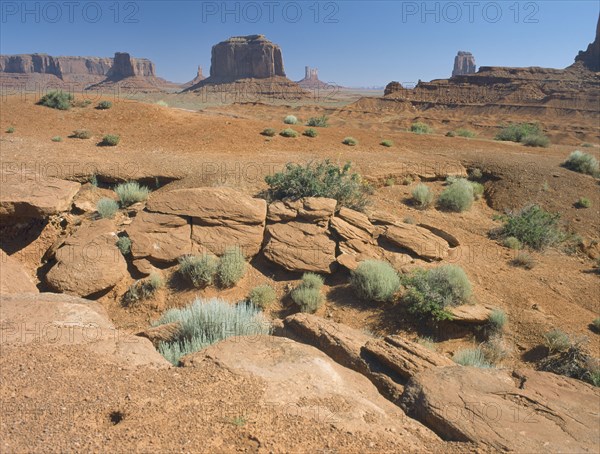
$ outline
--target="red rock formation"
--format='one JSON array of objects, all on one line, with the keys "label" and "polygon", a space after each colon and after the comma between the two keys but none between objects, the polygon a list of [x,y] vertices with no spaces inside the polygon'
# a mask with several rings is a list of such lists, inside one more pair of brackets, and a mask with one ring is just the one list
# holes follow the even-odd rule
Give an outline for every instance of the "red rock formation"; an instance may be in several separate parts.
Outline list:
[{"label": "red rock formation", "polygon": [[580,51],[575,60],[576,64],[580,61],[584,66],[593,71],[600,71],[600,15],[599,17],[596,30],[596,34],[594,42],[590,43],[586,51]]},{"label": "red rock formation", "polygon": [[130,56],[130,54],[121,52],[117,52],[114,57],[112,66],[110,70],[106,75],[109,79],[117,80],[129,77],[156,77],[154,64],[149,59],[135,59]]},{"label": "red rock formation", "polygon": [[454,67],[452,73],[452,77],[462,75],[472,74],[476,72],[476,68],[475,59],[473,55],[469,52],[459,51],[454,61]]},{"label": "red rock formation", "polygon": [[318,75],[318,69],[307,66],[305,68],[305,77],[297,83],[303,88],[308,89],[323,89],[330,88],[330,85],[319,80]]}]

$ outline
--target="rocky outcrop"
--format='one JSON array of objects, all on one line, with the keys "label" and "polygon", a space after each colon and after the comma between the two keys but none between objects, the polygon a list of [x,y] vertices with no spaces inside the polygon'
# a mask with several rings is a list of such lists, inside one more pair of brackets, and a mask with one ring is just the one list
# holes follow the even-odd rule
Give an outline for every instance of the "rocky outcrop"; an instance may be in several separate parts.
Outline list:
[{"label": "rocky outcrop", "polygon": [[73,199],[80,187],[79,183],[58,179],[37,174],[8,173],[2,173],[0,180],[0,220],[4,224],[17,222],[30,219],[41,219],[70,210]]},{"label": "rocky outcrop", "polygon": [[38,293],[38,290],[27,271],[17,259],[8,255],[0,248],[0,294],[27,293]]},{"label": "rocky outcrop", "polygon": [[79,81],[88,77],[91,82],[97,82],[105,77],[113,65],[113,59],[109,58],[87,57],[56,57],[45,54],[22,54],[18,55],[0,55],[0,73],[31,74],[35,73],[42,74],[50,74],[55,76],[64,81]]},{"label": "rocky outcrop", "polygon": [[263,399],[275,408],[285,408],[297,414],[312,417],[317,425],[325,421],[329,425],[352,433],[359,438],[363,433],[376,434],[384,440],[396,438],[398,450],[415,451],[426,442],[434,442],[437,438],[432,432],[417,422],[405,417],[401,409],[384,399],[364,376],[341,366],[326,355],[313,347],[287,339],[264,336],[256,336],[251,338],[233,337],[209,347],[201,352],[184,357],[182,361],[184,367],[204,368],[208,364],[215,363],[237,375],[257,378],[263,385]]},{"label": "rocky outcrop", "polygon": [[402,91],[403,89],[402,85],[398,82],[397,81],[393,81],[389,83],[385,86],[384,92],[384,96],[390,95],[396,92]]},{"label": "rocky outcrop", "polygon": [[442,260],[447,257],[450,247],[447,241],[424,228],[410,224],[399,224],[388,226],[383,235],[387,240],[401,248],[409,251],[429,261]]},{"label": "rocky outcrop", "polygon": [[3,350],[12,346],[21,347],[30,343],[50,346],[69,346],[80,345],[113,361],[117,362],[123,367],[133,367],[142,365],[163,368],[169,367],[169,363],[158,353],[149,340],[121,332],[113,325],[101,304],[68,295],[48,293],[35,294],[29,293],[0,295],[0,326],[2,326],[2,337],[1,342]]},{"label": "rocky outcrop", "polygon": [[301,80],[297,82],[302,88],[310,90],[321,89],[326,89],[332,87],[326,83],[319,80],[318,73],[318,69],[307,66],[305,68],[305,77]]},{"label": "rocky outcrop", "polygon": [[502,370],[455,366],[454,367],[434,368],[418,374],[409,381],[402,396],[402,406],[409,415],[418,419],[446,440],[469,441],[490,446],[493,450],[524,452],[597,452],[600,433],[600,417],[597,409],[600,398],[600,390],[580,381],[550,373],[527,370],[513,372]]},{"label": "rocky outcrop", "polygon": [[575,58],[575,63],[581,62],[584,66],[592,71],[596,72],[600,71],[600,16],[599,16],[597,25],[596,29],[596,33],[595,40],[589,44],[588,48],[584,51],[580,51],[578,55]]},{"label": "rocky outcrop", "polygon": [[61,292],[79,296],[88,296],[111,289],[119,282],[128,275],[126,262],[116,245],[117,238],[114,220],[102,219],[81,227],[71,236],[69,236],[55,253],[56,262],[46,276],[47,283],[55,290]]},{"label": "rocky outcrop", "polygon": [[150,60],[142,58],[132,58],[129,53],[118,52],[114,54],[113,64],[109,72],[106,74],[107,78],[114,80],[118,80],[129,77],[156,77],[154,64]]},{"label": "rocky outcrop", "polygon": [[459,51],[454,61],[454,67],[452,73],[452,77],[457,76],[472,74],[476,73],[476,68],[475,59],[473,55],[469,52]]}]

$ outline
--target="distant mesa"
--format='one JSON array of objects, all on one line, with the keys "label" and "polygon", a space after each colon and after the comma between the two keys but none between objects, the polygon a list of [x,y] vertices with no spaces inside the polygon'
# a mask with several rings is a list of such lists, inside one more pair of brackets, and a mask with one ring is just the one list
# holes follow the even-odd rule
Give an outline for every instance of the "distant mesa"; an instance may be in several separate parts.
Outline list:
[{"label": "distant mesa", "polygon": [[217,91],[233,93],[260,94],[285,98],[299,98],[309,95],[300,86],[286,77],[283,62],[282,52],[279,46],[271,42],[263,35],[251,35],[234,37],[212,46],[210,76],[184,90],[186,92]]},{"label": "distant mesa", "polygon": [[305,66],[305,77],[297,83],[303,88],[312,90],[317,89],[326,89],[331,87],[331,85],[321,81],[318,76],[318,69]]},{"label": "distant mesa", "polygon": [[452,77],[473,74],[476,72],[476,68],[475,59],[473,55],[469,52],[463,51],[459,51],[454,61],[454,67],[452,73]]}]

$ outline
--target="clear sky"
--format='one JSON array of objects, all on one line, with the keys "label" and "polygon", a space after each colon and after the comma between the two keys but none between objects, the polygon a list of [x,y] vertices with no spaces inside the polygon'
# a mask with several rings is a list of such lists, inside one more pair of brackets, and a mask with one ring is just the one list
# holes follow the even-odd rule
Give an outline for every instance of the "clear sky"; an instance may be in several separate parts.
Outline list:
[{"label": "clear sky", "polygon": [[394,79],[405,83],[449,77],[457,50],[472,51],[478,66],[536,66],[562,68],[571,64],[576,54],[593,40],[600,7],[600,1],[474,1],[438,2],[404,1],[250,1],[232,2],[210,1],[83,1],[68,0],[27,2],[1,0],[0,54],[37,53],[55,55],[112,56],[115,51],[126,51],[137,57],[145,57],[154,61],[159,76],[180,83],[194,78],[197,65],[204,66],[205,76],[209,73],[211,46],[231,36],[254,34],[263,34],[282,48],[286,72],[292,80],[303,78],[305,64],[317,68],[322,80],[345,86],[382,86]]}]

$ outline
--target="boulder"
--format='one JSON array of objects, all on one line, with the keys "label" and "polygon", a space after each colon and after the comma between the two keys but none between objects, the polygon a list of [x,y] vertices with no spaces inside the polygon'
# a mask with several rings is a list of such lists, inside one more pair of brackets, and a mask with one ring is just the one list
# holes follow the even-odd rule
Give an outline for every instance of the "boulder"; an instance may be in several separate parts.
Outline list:
[{"label": "boulder", "polygon": [[472,74],[476,73],[476,68],[475,59],[471,52],[459,51],[454,61],[454,67],[452,73],[452,77],[456,76]]},{"label": "boulder", "polygon": [[81,227],[72,236],[68,237],[56,253],[56,263],[50,270],[46,276],[47,283],[56,291],[82,296],[87,296],[110,289],[127,276],[127,264],[116,244],[117,238],[114,221],[107,219],[102,219]]},{"label": "boulder", "polygon": [[449,249],[449,245],[447,241],[424,228],[410,224],[399,224],[388,226],[383,234],[383,237],[400,248],[405,249],[413,253],[419,257],[429,261],[442,260],[448,255]]},{"label": "boulder", "polygon": [[500,451],[535,452],[598,452],[600,433],[600,418],[598,410],[600,401],[600,390],[580,381],[550,373],[529,370],[512,372],[511,371],[458,366],[439,368],[434,368],[418,374],[409,381],[402,396],[402,406],[409,415],[416,418],[447,440],[466,441],[487,445],[492,449]]},{"label": "boulder", "polygon": [[192,239],[196,247],[203,253],[211,253],[218,256],[222,255],[227,248],[235,246],[239,247],[246,258],[251,258],[260,252],[261,247],[264,235],[264,225],[260,224],[249,225],[247,224],[236,224],[220,226],[206,225],[198,225],[194,224],[192,227]]},{"label": "boulder", "polygon": [[267,221],[272,222],[285,222],[293,220],[297,217],[297,209],[290,206],[290,204],[283,201],[276,201],[268,205]]},{"label": "boulder", "polygon": [[285,222],[293,220],[299,217],[306,221],[315,222],[321,224],[325,224],[334,214],[338,202],[334,199],[318,197],[307,197],[293,201],[275,201],[269,205],[267,219],[270,222]]},{"label": "boulder", "polygon": [[480,304],[467,304],[463,305],[448,308],[448,312],[452,315],[452,322],[459,322],[469,324],[478,324],[480,325],[488,323],[489,317],[493,309]]},{"label": "boulder", "polygon": [[143,211],[136,215],[132,222],[126,229],[128,235],[132,242],[131,252],[135,260],[144,258],[165,263],[171,263],[177,260],[180,256],[192,253],[191,227],[187,220],[178,216],[166,214],[145,212]]},{"label": "boulder", "polygon": [[25,293],[38,293],[38,290],[30,276],[21,263],[16,259],[8,255],[2,250],[0,248],[0,294]]},{"label": "boulder", "polygon": [[58,179],[37,174],[30,174],[3,172],[0,176],[0,222],[5,223],[11,223],[29,219],[37,219],[44,218],[70,210],[73,199],[80,187],[79,183]]},{"label": "boulder", "polygon": [[109,198],[117,201],[116,193],[111,190],[96,187],[88,183],[83,185],[73,200],[73,205],[75,209],[85,213],[92,213],[96,211],[97,202],[102,198]]},{"label": "boulder", "polygon": [[336,260],[335,256],[336,244],[329,236],[325,229],[313,224],[291,221],[293,222],[274,224],[267,226],[266,244],[263,248],[263,253],[268,260],[290,271],[306,272],[331,273]]},{"label": "boulder", "polygon": [[337,217],[345,221],[349,224],[357,228],[362,230],[372,236],[378,231],[372,224],[368,216],[363,213],[344,207],[342,207],[337,214]]},{"label": "boulder", "polygon": [[92,351],[108,357],[126,367],[143,365],[157,367],[169,367],[169,363],[158,353],[149,340],[120,331],[112,324],[104,308],[99,303],[63,294],[43,293],[37,294],[23,294],[0,295],[0,326],[2,326],[1,348],[18,347],[31,343],[51,345],[84,345]]},{"label": "boulder", "polygon": [[205,368],[207,364],[215,363],[237,375],[259,379],[264,388],[263,399],[275,408],[284,408],[288,411],[314,419],[316,425],[326,423],[360,437],[362,433],[377,434],[383,439],[396,438],[399,450],[412,451],[422,449],[424,443],[436,442],[437,438],[432,432],[417,422],[406,417],[399,408],[381,396],[376,389],[364,376],[341,366],[326,355],[313,347],[286,339],[267,336],[233,337],[209,347],[202,351],[183,358],[183,367]]}]

